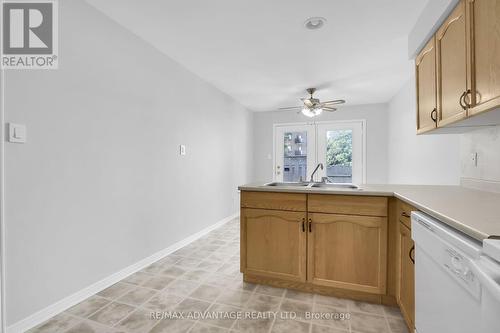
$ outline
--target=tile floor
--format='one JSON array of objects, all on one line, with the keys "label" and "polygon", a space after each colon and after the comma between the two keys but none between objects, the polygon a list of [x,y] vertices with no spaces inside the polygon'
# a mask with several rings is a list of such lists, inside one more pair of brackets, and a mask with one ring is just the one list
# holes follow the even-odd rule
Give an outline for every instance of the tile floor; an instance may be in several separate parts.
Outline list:
[{"label": "tile floor", "polygon": [[[136,333],[189,332],[193,333],[208,332],[277,332],[298,333],[302,332],[321,333],[408,333],[398,309],[377,305],[265,286],[243,283],[239,268],[239,220],[233,220],[200,239],[106,289],[29,331],[31,333]],[[306,318],[306,312],[328,315],[350,315],[350,319]],[[196,311],[202,313],[206,311],[213,314],[226,314],[218,318],[195,318]],[[168,313],[183,314],[185,318],[167,318]],[[292,319],[285,317],[287,313],[295,313],[296,317]],[[246,314],[252,314],[258,318],[245,318]],[[278,316],[263,316],[278,311]],[[238,313],[243,317],[237,318]]]}]

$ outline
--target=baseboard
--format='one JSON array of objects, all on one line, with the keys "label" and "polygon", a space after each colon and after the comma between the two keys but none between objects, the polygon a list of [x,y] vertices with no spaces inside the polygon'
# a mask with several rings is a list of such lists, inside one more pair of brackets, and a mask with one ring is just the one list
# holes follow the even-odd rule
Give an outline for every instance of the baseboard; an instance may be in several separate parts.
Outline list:
[{"label": "baseboard", "polygon": [[238,217],[240,213],[235,213],[200,231],[156,253],[105,278],[51,305],[8,327],[7,328],[7,333],[22,333],[38,325],[56,315],[81,302],[89,297],[118,282],[130,275],[144,268],[183,247],[207,234],[217,228]]}]

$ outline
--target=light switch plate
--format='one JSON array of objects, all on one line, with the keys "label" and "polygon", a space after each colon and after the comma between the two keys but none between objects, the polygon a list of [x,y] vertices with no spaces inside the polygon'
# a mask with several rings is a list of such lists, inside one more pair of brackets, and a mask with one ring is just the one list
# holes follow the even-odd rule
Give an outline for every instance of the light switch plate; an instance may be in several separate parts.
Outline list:
[{"label": "light switch plate", "polygon": [[26,141],[26,126],[23,124],[8,123],[8,141],[12,143],[25,143]]},{"label": "light switch plate", "polygon": [[471,154],[471,158],[472,164],[475,168],[476,167],[478,166],[478,154],[479,153],[475,152]]},{"label": "light switch plate", "polygon": [[186,156],[186,146],[184,145],[180,145],[179,150],[180,155],[184,156],[185,154]]}]

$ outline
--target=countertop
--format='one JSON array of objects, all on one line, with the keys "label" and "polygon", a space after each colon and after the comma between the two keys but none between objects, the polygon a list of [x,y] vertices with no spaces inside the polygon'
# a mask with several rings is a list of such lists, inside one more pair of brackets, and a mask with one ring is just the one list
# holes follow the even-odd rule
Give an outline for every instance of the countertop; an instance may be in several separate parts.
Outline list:
[{"label": "countertop", "polygon": [[264,186],[263,182],[240,186],[238,190],[247,191],[255,191],[301,193],[337,194],[346,195],[394,196],[412,205],[431,216],[477,240],[481,241],[486,238],[500,238],[500,194],[476,190],[458,186],[407,185],[382,185],[368,184],[360,185],[361,190],[351,189],[298,188],[272,186]]}]

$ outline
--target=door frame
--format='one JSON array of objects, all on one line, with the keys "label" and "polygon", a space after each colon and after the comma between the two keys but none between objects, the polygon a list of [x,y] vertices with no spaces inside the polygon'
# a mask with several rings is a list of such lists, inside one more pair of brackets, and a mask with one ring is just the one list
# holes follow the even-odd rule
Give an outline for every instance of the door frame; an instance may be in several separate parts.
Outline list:
[{"label": "door frame", "polygon": [[[4,333],[7,331],[6,324],[7,324],[6,319],[5,282],[5,234],[5,70],[0,68],[0,333]],[[0,45],[3,45],[3,26],[0,24]],[[3,17],[3,1],[0,5],[0,17]]]},{"label": "door frame", "polygon": [[361,156],[362,160],[362,184],[366,183],[367,165],[367,152],[366,119],[354,119],[350,120],[344,120],[322,121],[301,122],[279,123],[273,123],[273,181],[276,181],[276,165],[277,159],[276,152],[276,133],[278,127],[294,126],[307,125],[312,125],[316,127],[315,132],[315,138],[314,142],[315,146],[315,155],[314,157],[316,161],[318,160],[317,139],[317,125],[330,125],[350,123],[359,123],[362,129],[361,133],[362,137],[361,141],[362,143],[362,152]]}]

